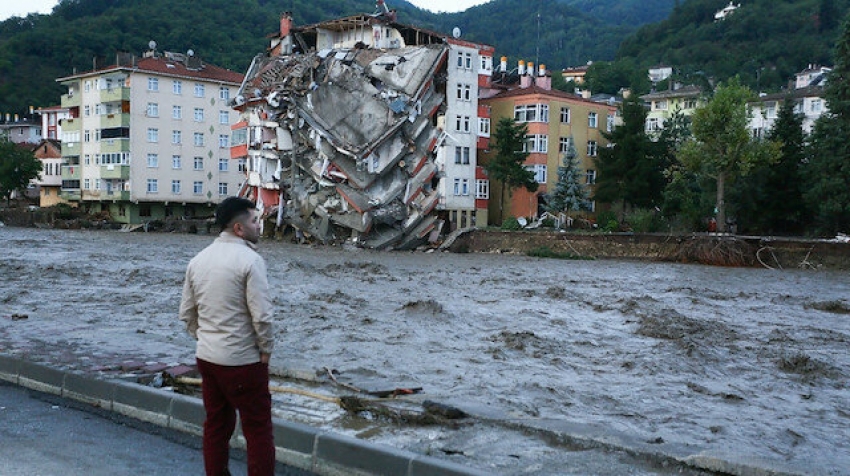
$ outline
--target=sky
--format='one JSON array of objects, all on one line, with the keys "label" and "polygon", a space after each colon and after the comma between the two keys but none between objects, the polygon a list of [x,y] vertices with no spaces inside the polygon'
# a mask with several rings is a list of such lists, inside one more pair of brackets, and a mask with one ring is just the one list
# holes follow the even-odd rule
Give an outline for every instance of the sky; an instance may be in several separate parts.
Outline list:
[{"label": "sky", "polygon": [[[0,21],[4,20],[12,16],[25,16],[30,13],[39,13],[48,14],[57,3],[57,0],[2,0],[0,3]],[[419,7],[425,9],[435,12],[454,12],[463,11],[473,6],[488,2],[488,0],[410,0],[410,2]],[[388,4],[392,7],[392,0],[388,0]]]}]

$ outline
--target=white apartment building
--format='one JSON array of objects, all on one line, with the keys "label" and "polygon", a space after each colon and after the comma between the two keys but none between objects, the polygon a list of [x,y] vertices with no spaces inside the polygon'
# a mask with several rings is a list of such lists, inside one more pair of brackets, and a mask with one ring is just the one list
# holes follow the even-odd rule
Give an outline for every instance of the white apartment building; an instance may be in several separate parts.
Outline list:
[{"label": "white apartment building", "polygon": [[827,103],[823,96],[827,73],[832,69],[824,67],[809,65],[808,68],[796,74],[793,84],[794,88],[788,91],[760,96],[757,101],[750,104],[751,112],[749,127],[754,137],[764,137],[774,126],[779,110],[787,99],[795,101],[794,111],[803,116],[802,129],[807,134],[811,133],[818,118],[828,111]]},{"label": "white apartment building", "polygon": [[243,79],[241,74],[204,63],[190,52],[186,54],[154,51],[154,42],[151,49],[140,58],[118,54],[117,65],[57,79],[69,90],[62,98],[61,107],[69,111],[70,117],[61,121],[62,157],[62,195],[65,200],[76,203],[93,213],[108,212],[113,221],[135,224],[172,216],[210,216],[215,205],[227,196],[235,195],[244,179],[244,167],[230,161],[230,125],[235,115],[227,104]]}]

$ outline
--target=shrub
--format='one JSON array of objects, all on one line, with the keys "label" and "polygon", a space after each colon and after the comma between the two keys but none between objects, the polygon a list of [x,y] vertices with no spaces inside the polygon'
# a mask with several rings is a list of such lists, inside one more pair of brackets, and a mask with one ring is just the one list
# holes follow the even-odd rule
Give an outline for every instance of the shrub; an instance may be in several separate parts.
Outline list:
[{"label": "shrub", "polygon": [[501,228],[503,230],[514,231],[522,229],[518,221],[515,217],[510,217],[505,219],[502,223]]},{"label": "shrub", "polygon": [[652,209],[637,209],[626,215],[626,221],[631,227],[634,232],[641,233],[649,233],[663,231],[666,227],[665,221],[661,214]]},{"label": "shrub", "polygon": [[541,227],[550,228],[554,228],[555,226],[555,220],[551,218],[546,218],[541,221]]}]

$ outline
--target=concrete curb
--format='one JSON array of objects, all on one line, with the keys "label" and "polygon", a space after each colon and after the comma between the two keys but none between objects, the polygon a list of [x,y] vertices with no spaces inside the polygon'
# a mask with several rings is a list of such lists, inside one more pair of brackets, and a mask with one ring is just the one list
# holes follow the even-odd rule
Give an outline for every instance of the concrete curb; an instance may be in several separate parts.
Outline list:
[{"label": "concrete curb", "polygon": [[[199,399],[119,380],[102,380],[62,371],[0,354],[0,379],[34,390],[89,404],[133,418],[197,436],[201,436],[205,414],[202,403]],[[306,470],[322,476],[356,475],[361,476],[492,476],[492,472],[479,471],[450,462],[397,449],[275,418],[273,419],[277,460],[290,466]],[[245,442],[238,427],[231,444],[244,450]]]}]

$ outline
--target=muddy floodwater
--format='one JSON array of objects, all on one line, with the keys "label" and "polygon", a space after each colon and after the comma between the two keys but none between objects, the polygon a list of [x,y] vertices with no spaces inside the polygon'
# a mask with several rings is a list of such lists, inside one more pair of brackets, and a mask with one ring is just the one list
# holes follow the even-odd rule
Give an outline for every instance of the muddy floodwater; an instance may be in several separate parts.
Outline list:
[{"label": "muddy floodwater", "polygon": [[[351,384],[423,387],[423,394],[440,401],[480,407],[507,420],[572,423],[632,436],[640,441],[684,447],[734,461],[760,462],[803,474],[850,474],[850,272],[747,269],[626,261],[562,261],[513,255],[367,251],[261,241],[260,253],[265,257],[277,313],[277,348],[272,365],[296,369],[336,369],[340,378]],[[111,358],[193,363],[194,344],[177,319],[183,273],[190,258],[212,240],[212,236],[26,229],[0,227],[0,351],[85,370]],[[451,430],[423,430],[424,434],[373,430],[375,440],[419,451],[439,453],[480,468],[519,474],[571,474],[540,462],[557,461],[558,447],[546,444],[546,451],[516,444],[506,457],[474,458],[490,443],[470,437],[451,441]]]}]

